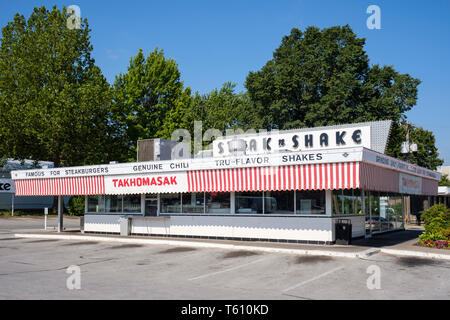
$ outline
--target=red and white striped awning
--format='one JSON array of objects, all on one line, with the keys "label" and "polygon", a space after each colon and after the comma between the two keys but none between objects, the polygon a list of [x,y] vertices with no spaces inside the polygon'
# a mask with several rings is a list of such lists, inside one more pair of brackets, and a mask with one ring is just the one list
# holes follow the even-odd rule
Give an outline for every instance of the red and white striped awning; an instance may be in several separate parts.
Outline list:
[{"label": "red and white striped awning", "polygon": [[359,162],[348,162],[346,163],[336,163],[266,167],[203,170],[193,171],[188,171],[188,192],[210,192],[255,191],[308,190],[345,189],[354,189],[359,188],[360,180]]},{"label": "red and white striped awning", "polygon": [[59,178],[43,179],[15,180],[16,196],[47,196],[70,195],[86,195],[105,194],[105,185],[104,176],[93,176],[91,177]]}]

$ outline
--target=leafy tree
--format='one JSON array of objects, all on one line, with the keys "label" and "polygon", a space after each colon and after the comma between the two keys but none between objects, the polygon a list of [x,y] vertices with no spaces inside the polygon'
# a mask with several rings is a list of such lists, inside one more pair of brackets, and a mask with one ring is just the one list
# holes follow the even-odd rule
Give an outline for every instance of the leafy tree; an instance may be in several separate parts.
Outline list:
[{"label": "leafy tree", "polygon": [[391,67],[369,66],[369,59],[363,49],[365,40],[357,38],[349,26],[333,27],[321,30],[315,27],[310,27],[304,32],[294,28],[289,36],[283,38],[280,47],[276,49],[271,60],[259,71],[249,73],[246,82],[246,86],[252,99],[258,107],[258,111],[264,118],[265,126],[283,129],[299,127],[310,127],[346,123],[350,121],[366,121],[384,119],[399,120],[416,102],[418,80],[406,75],[400,75]]},{"label": "leafy tree", "polygon": [[[393,127],[387,153],[402,158],[400,151],[401,142],[406,138],[399,124],[406,118],[405,114],[416,104],[419,80],[407,74],[400,74],[391,66],[369,65],[369,59],[364,50],[365,39],[357,37],[347,24],[319,30],[315,27],[309,27],[303,32],[297,28],[292,29],[290,35],[283,37],[281,44],[275,51],[272,58],[258,71],[249,73],[245,85],[265,128],[272,128],[285,129],[322,126],[358,122],[393,119]],[[414,138],[419,147],[419,151],[411,157],[411,161],[423,166],[434,169],[440,164],[432,133],[421,128],[414,132]]]},{"label": "leafy tree", "polygon": [[184,88],[176,62],[172,59],[165,58],[163,51],[156,48],[146,59],[141,48],[135,57],[131,58],[127,73],[117,76],[114,85],[114,100],[113,107],[114,117],[120,125],[128,142],[128,156],[130,160],[136,160],[136,144],[138,139],[157,138],[165,138],[170,139],[173,131],[181,127],[185,112],[190,102],[190,88]]},{"label": "leafy tree", "polygon": [[90,30],[86,18],[81,24],[79,29],[68,29],[67,24],[69,14],[64,7],[61,12],[55,7],[50,11],[43,7],[34,9],[28,20],[22,15],[17,14],[2,30],[0,53],[0,137],[2,142],[0,146],[0,156],[20,159],[29,158],[37,160],[49,160],[54,162],[56,167],[64,165],[79,165],[97,163],[115,159],[120,155],[115,151],[120,140],[114,128],[109,120],[111,95],[109,86],[91,55]]},{"label": "leafy tree", "polygon": [[446,186],[450,187],[450,182],[449,178],[447,174],[442,174],[440,182],[439,181],[439,186]]},{"label": "leafy tree", "polygon": [[198,92],[193,96],[191,104],[186,113],[184,128],[188,129],[190,133],[194,133],[194,121],[202,121],[202,134],[209,129],[216,129],[223,135],[227,134],[227,130],[241,130],[245,131],[249,129],[257,129],[261,127],[259,120],[253,112],[251,112],[252,106],[249,96],[245,93],[235,93],[236,84],[229,82],[225,82],[220,90],[216,89],[207,94],[201,95]]},{"label": "leafy tree", "polygon": [[[438,166],[443,165],[443,160],[437,157],[439,156],[437,147],[435,145],[435,138],[433,133],[420,127],[413,127],[409,129],[410,143],[416,143],[418,147],[417,152],[411,152],[409,155],[409,161],[423,167],[436,170]],[[387,149],[387,153],[397,158],[404,160],[408,160],[408,154],[401,154],[401,143],[405,140],[406,134],[406,130],[405,126],[400,126],[395,122],[391,133],[391,137]]]}]

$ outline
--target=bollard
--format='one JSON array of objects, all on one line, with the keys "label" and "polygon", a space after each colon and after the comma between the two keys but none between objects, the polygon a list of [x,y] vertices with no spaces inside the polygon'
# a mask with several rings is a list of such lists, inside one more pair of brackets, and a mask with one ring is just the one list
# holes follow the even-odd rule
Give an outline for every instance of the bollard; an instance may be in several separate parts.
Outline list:
[{"label": "bollard", "polygon": [[44,230],[47,230],[47,220],[48,212],[48,208],[44,208]]}]

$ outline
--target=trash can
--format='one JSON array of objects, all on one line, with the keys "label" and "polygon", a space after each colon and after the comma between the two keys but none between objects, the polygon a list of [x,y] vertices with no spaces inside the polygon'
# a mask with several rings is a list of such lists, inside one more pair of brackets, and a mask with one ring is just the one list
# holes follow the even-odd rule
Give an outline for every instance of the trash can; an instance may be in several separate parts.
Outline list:
[{"label": "trash can", "polygon": [[341,244],[348,245],[351,243],[352,235],[352,227],[351,220],[349,219],[340,219],[336,221],[335,226],[335,243],[337,244]]},{"label": "trash can", "polygon": [[122,217],[119,219],[120,223],[120,235],[123,236],[129,236],[130,234],[130,219],[127,217]]}]

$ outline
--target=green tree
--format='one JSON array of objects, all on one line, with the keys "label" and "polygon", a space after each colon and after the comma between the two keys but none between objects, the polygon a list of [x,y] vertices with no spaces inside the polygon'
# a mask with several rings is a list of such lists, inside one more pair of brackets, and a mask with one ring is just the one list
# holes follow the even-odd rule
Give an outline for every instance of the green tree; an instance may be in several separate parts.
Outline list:
[{"label": "green tree", "polygon": [[449,178],[447,174],[442,174],[440,182],[439,181],[439,186],[446,186],[450,187],[450,182]]},{"label": "green tree", "polygon": [[260,71],[250,72],[246,80],[246,87],[266,128],[274,128],[283,129],[320,126],[353,122],[391,119],[397,121],[404,117],[404,113],[416,103],[418,80],[406,74],[399,74],[390,66],[369,66],[369,59],[363,49],[366,40],[357,37],[349,26],[337,26],[320,30],[315,27],[308,27],[305,32],[295,28],[291,30],[290,35],[283,37],[281,44],[275,51],[272,57]]},{"label": "green tree", "polygon": [[197,92],[193,97],[190,107],[186,111],[185,121],[183,127],[187,129],[192,134],[194,131],[194,121],[202,121],[202,134],[209,129],[218,129],[222,135],[226,134],[228,129],[239,130],[257,129],[262,126],[256,114],[251,111],[253,107],[247,93],[235,93],[236,84],[229,82],[225,82],[220,90],[214,88],[210,93],[201,95]]},{"label": "green tree", "polygon": [[[401,142],[405,140],[405,133],[400,124],[406,117],[406,113],[416,104],[419,80],[407,74],[400,74],[391,66],[369,65],[369,59],[364,50],[365,39],[357,37],[350,27],[346,25],[327,28],[321,30],[315,27],[309,27],[303,32],[297,28],[292,29],[290,35],[283,37],[281,44],[274,52],[273,57],[258,71],[249,73],[245,85],[265,128],[285,129],[322,126],[358,122],[393,119],[393,126],[386,154],[404,159],[406,156],[400,154]],[[425,167],[434,169],[443,162],[438,156],[433,133],[418,127],[411,135],[412,140],[418,144],[419,151],[410,157],[410,161]]]},{"label": "green tree", "polygon": [[176,62],[172,59],[164,57],[163,51],[156,48],[146,59],[141,48],[137,55],[131,58],[127,73],[117,76],[114,85],[114,100],[113,107],[114,117],[120,125],[128,143],[128,156],[130,160],[136,160],[136,144],[138,139],[157,138],[165,138],[170,139],[173,131],[181,127],[184,121],[184,115],[190,103],[190,88],[184,88]]},{"label": "green tree", "polygon": [[438,166],[443,165],[443,160],[437,157],[439,156],[437,147],[435,145],[435,138],[433,133],[420,127],[414,126],[409,128],[410,143],[417,143],[417,152],[411,152],[409,155],[401,153],[401,144],[406,138],[406,130],[405,126],[394,123],[391,133],[390,140],[387,149],[387,153],[390,155],[403,160],[408,160],[408,156],[410,162],[429,169],[436,170]]},{"label": "green tree", "polygon": [[109,86],[91,55],[90,30],[86,18],[81,24],[79,29],[68,29],[67,22],[69,15],[65,9],[59,10],[55,7],[50,11],[43,7],[35,8],[28,19],[18,13],[2,30],[0,53],[0,137],[0,156],[7,158],[46,160],[53,161],[56,167],[64,165],[79,165],[97,163],[116,158],[115,149],[120,139],[109,120],[111,95]]}]

